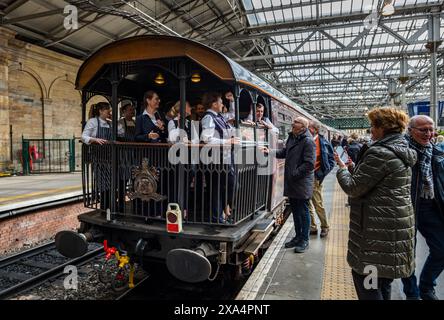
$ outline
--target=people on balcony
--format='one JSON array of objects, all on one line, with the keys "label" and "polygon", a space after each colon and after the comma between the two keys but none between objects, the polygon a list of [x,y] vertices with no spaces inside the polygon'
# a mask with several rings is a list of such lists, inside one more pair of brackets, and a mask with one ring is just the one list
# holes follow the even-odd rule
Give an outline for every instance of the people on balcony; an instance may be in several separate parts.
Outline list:
[{"label": "people on balcony", "polygon": [[227,91],[224,95],[224,105],[223,109],[222,114],[226,121],[232,126],[234,125],[235,117],[235,102],[233,93],[231,91]]},{"label": "people on balcony", "polygon": [[121,114],[122,118],[118,122],[118,136],[120,140],[128,142],[134,141],[135,139],[136,128],[134,119],[135,113],[135,109],[131,102],[128,101],[122,105],[121,110]]},{"label": "people on balcony", "polygon": [[[235,179],[234,160],[231,152],[231,148],[224,148],[222,155],[224,164],[228,163],[227,168],[220,173],[214,171],[211,176],[212,192],[211,196],[212,202],[212,222],[225,223],[226,219],[231,215],[231,209],[234,196]],[[233,136],[232,128],[228,123],[221,113],[223,108],[222,96],[218,93],[208,93],[204,95],[203,104],[207,110],[202,120],[202,130],[201,139],[204,143],[216,145],[225,145],[240,144],[239,138]]]},{"label": "people on balcony", "polygon": [[202,103],[197,103],[199,104],[196,104],[192,111],[192,119],[195,121],[201,121],[205,113],[205,108]]},{"label": "people on balcony", "polygon": [[186,101],[185,110],[185,117],[186,115],[185,124],[185,128],[183,129],[186,133],[186,136],[180,136],[181,130],[179,129],[180,113],[180,101],[177,101],[175,105],[171,108],[167,114],[171,119],[168,123],[168,140],[173,143],[180,141],[185,142],[190,142],[198,144],[199,142],[199,136],[190,119],[191,112],[191,108],[190,104]]},{"label": "people on balcony", "polygon": [[107,143],[112,139],[111,124],[111,107],[109,103],[105,102],[100,102],[91,106],[90,114],[90,118],[87,122],[82,133],[82,141],[86,144],[97,144],[102,145]]},{"label": "people on balcony", "polygon": [[166,127],[164,118],[160,114],[158,110],[159,109],[160,99],[157,93],[150,90],[145,93],[143,98],[145,109],[142,115],[139,115],[136,119],[135,140],[139,142],[158,143],[162,142],[166,142],[168,133]]},{"label": "people on balcony", "polygon": [[[273,133],[278,134],[279,134],[279,129],[273,125],[269,118],[264,116],[264,114],[265,108],[263,104],[257,102],[256,107],[256,124],[261,127],[265,128],[272,131]],[[248,124],[255,125],[254,120],[253,122],[253,117],[252,110],[244,123]]]}]

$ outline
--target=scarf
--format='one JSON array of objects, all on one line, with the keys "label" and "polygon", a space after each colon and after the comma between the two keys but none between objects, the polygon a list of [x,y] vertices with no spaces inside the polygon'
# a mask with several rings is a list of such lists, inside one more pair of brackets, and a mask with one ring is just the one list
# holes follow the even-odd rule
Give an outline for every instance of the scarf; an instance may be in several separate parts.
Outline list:
[{"label": "scarf", "polygon": [[434,194],[433,175],[431,163],[432,163],[432,154],[433,148],[431,144],[424,146],[418,143],[409,135],[406,135],[407,139],[409,142],[409,146],[417,152],[419,160],[418,163],[419,169],[422,179],[422,185],[420,191],[420,197],[424,199],[434,199]]}]

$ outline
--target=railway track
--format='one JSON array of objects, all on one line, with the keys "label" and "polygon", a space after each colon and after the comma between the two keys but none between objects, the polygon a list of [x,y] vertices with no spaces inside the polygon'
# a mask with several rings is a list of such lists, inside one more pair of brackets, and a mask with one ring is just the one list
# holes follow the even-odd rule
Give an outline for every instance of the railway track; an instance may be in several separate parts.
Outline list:
[{"label": "railway track", "polygon": [[88,262],[102,254],[103,254],[103,247],[92,246],[86,254],[79,258],[71,259],[64,257],[57,252],[54,241],[7,257],[0,260],[0,299],[7,299],[22,292],[29,290],[44,283],[49,280],[62,274],[66,266],[71,265],[79,266]]}]

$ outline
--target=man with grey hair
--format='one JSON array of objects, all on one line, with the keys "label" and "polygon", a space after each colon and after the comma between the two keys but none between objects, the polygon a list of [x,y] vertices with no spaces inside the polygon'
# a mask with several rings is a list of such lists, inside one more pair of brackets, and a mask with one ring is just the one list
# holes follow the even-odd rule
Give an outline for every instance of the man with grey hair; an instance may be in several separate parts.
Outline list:
[{"label": "man with grey hair", "polygon": [[317,121],[311,120],[309,126],[310,132],[313,136],[316,148],[316,157],[314,169],[314,188],[312,197],[309,204],[309,208],[311,219],[310,234],[317,234],[318,230],[315,221],[315,211],[317,214],[321,224],[321,231],[320,236],[325,237],[328,235],[329,227],[327,216],[323,205],[322,188],[322,183],[325,178],[335,166],[335,162],[333,154],[333,148],[329,142],[323,136],[320,132],[321,124]]},{"label": "man with grey hair", "polygon": [[435,293],[436,280],[444,269],[444,153],[439,150],[430,142],[434,133],[434,122],[430,117],[423,115],[419,115],[411,118],[409,123],[408,132],[406,136],[410,147],[416,151],[418,155],[418,161],[412,169],[412,202],[415,210],[416,218],[416,227],[425,239],[430,251],[420,275],[419,290],[414,272],[409,278],[403,278],[404,292],[406,295],[407,299],[418,299],[418,295],[424,300],[439,300]]},{"label": "man with grey hair", "polygon": [[[315,144],[311,135],[308,129],[309,121],[302,117],[296,117],[293,121],[292,128],[284,148],[280,150],[273,150],[272,154],[275,154],[276,158],[286,159],[285,163],[284,186],[284,193],[289,199],[293,215],[295,230],[295,237],[290,241],[285,244],[286,249],[294,247],[295,253],[303,253],[308,248],[309,242],[309,238],[310,216],[308,208],[309,199],[313,196],[314,167],[316,155]],[[269,153],[268,148],[263,148],[264,153]]]}]

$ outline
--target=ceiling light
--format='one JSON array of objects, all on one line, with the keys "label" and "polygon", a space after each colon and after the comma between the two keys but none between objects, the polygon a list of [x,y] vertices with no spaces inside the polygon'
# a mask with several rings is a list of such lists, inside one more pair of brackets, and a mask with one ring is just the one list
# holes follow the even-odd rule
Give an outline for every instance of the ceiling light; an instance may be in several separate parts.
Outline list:
[{"label": "ceiling light", "polygon": [[154,81],[156,84],[161,85],[165,83],[165,80],[162,74],[160,73],[158,73],[155,78]]},{"label": "ceiling light", "polygon": [[196,72],[197,73],[192,74],[191,79],[192,82],[197,83],[201,81],[201,79],[200,74]]},{"label": "ceiling light", "polygon": [[392,3],[394,1],[392,0],[385,0],[384,3],[384,5],[382,9],[381,14],[384,16],[389,16],[394,14],[395,10],[395,9]]}]

